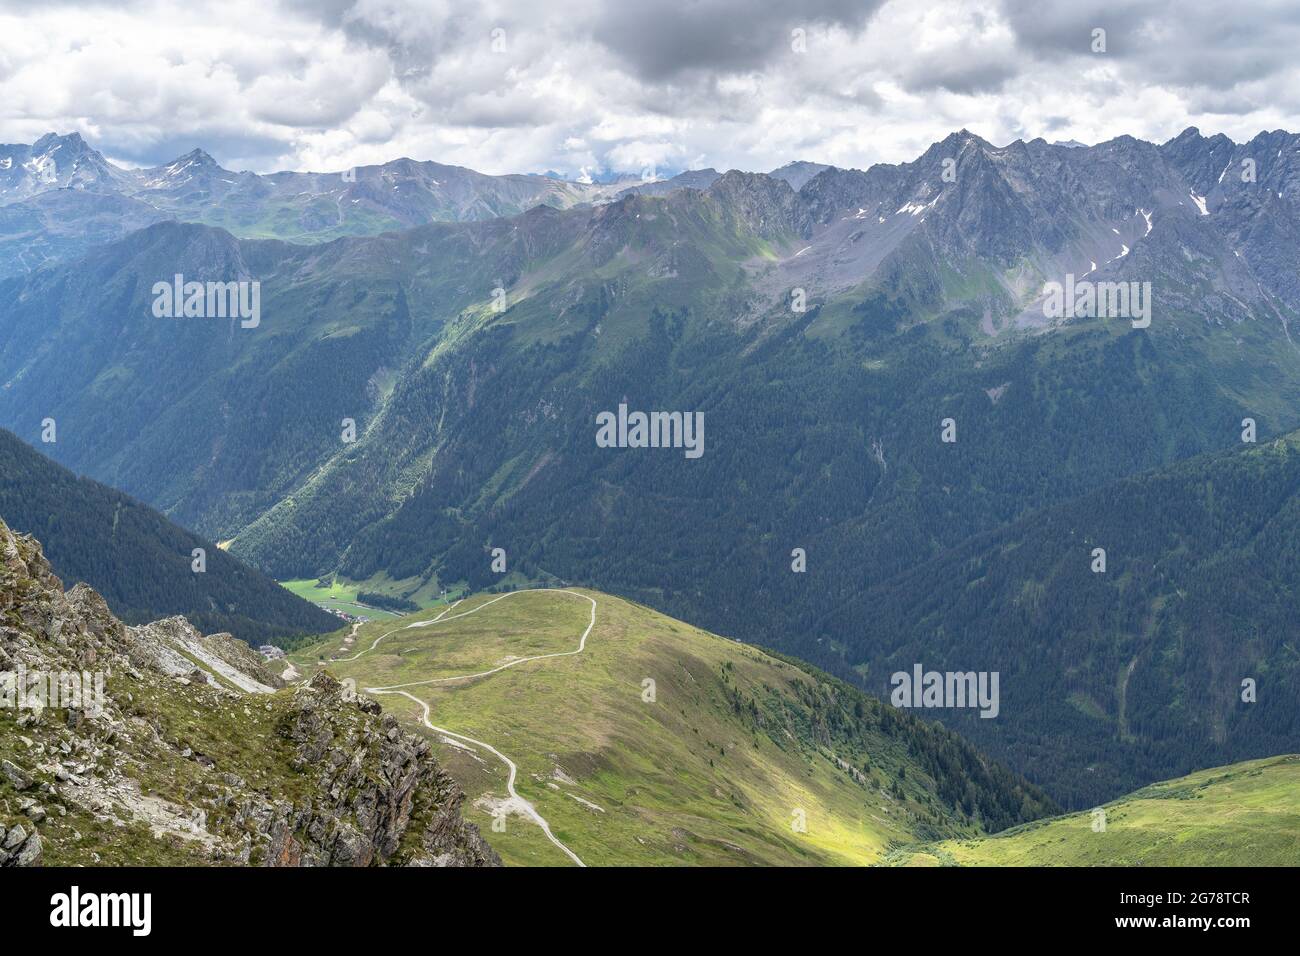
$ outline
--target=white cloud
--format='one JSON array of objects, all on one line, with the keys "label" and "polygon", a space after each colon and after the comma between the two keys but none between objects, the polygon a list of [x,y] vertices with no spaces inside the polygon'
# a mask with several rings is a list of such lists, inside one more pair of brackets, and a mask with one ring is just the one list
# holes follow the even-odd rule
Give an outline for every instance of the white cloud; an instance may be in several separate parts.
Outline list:
[{"label": "white cloud", "polygon": [[[1262,128],[1300,128],[1300,71],[1291,54],[1300,39],[1300,13],[1265,0],[1235,3],[1229,31],[1216,4],[1159,0],[945,0],[941,2],[812,0],[796,11],[782,0],[679,0],[647,6],[611,0],[392,0],[135,2],[117,6],[72,0],[35,6],[0,0],[0,140],[30,142],[45,132],[77,130],[111,156],[138,162],[162,162],[199,145],[233,168],[339,168],[407,156],[465,165],[487,172],[663,168],[684,165],[768,169],[798,158],[855,166],[911,159],[952,130],[963,126],[999,144],[1019,137],[1097,141],[1125,133],[1160,141],[1191,125],[1244,140]],[[1090,52],[1091,30],[1107,29],[1108,53]],[[803,29],[808,52],[791,49],[790,30]]]}]

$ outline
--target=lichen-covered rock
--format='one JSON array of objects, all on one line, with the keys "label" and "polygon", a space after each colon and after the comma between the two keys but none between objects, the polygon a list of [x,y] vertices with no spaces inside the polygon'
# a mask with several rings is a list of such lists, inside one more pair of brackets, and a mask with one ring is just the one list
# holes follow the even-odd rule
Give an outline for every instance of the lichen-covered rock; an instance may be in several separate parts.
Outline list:
[{"label": "lichen-covered rock", "polygon": [[33,785],[33,779],[28,773],[9,760],[3,758],[0,762],[0,775],[17,791],[25,790]]},{"label": "lichen-covered rock", "polygon": [[37,866],[41,864],[43,846],[39,833],[33,832],[23,843],[19,848],[13,858],[11,865],[18,867]]}]

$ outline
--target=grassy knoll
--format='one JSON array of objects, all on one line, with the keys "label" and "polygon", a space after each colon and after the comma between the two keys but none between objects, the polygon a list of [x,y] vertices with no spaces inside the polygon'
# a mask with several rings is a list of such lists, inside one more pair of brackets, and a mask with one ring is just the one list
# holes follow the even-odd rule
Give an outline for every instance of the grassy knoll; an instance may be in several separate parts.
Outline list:
[{"label": "grassy knoll", "polygon": [[897,852],[888,861],[900,865],[1224,866],[1229,865],[1300,865],[1300,756],[1291,755],[1243,762],[1152,785],[1104,806],[1105,832],[1094,831],[1092,813],[1085,812],[1037,821],[991,837],[947,841]]},{"label": "grassy knoll", "polygon": [[[365,625],[346,649],[341,634],[290,655],[307,675],[321,665],[363,688],[477,672],[522,657],[573,650],[590,619],[589,594],[599,605],[584,654],[528,662],[473,680],[407,688],[430,705],[432,723],[490,744],[519,764],[518,790],[549,822],[555,834],[589,864],[864,864],[879,861],[900,844],[917,842],[918,834],[975,835],[974,824],[936,798],[933,782],[911,758],[907,735],[878,704],[856,696],[845,705],[861,719],[847,737],[827,726],[839,720],[824,702],[847,691],[753,648],[709,634],[627,601],[586,590],[516,592],[488,606],[494,595],[475,595],[451,611],[442,622],[398,630],[355,661],[320,659],[363,652],[394,625],[384,621]],[[562,864],[568,861],[527,818],[508,814],[504,832],[494,832],[492,809],[505,795],[505,765],[485,750],[454,745],[438,734],[443,761],[467,792],[466,812],[509,864]],[[421,709],[405,697],[384,695],[384,707],[417,725]],[[404,617],[402,625],[430,620],[433,612]]]}]

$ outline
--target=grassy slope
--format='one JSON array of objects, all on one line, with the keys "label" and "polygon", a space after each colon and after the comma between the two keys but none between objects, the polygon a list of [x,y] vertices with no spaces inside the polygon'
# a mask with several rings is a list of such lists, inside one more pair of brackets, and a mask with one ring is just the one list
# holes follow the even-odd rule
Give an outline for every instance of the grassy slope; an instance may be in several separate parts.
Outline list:
[{"label": "grassy slope", "polygon": [[893,854],[888,862],[904,865],[971,865],[1155,866],[1300,865],[1300,756],[1290,755],[1239,763],[1156,784],[1105,805],[1106,831],[1093,832],[1090,812],[1078,813],[1022,825],[992,837],[969,840],[951,840]]},{"label": "grassy slope", "polygon": [[[422,608],[439,607],[464,595],[464,585],[454,583],[447,586],[445,596],[443,583],[434,574],[426,579],[417,578],[396,580],[381,572],[363,581],[353,581],[336,574],[331,577],[331,585],[326,588],[318,587],[318,578],[304,578],[279,581],[281,586],[297,596],[317,605],[371,618],[392,619],[399,617],[399,613],[359,602],[360,592],[371,592],[409,601]],[[527,586],[532,583],[521,576],[513,575],[506,577],[508,583],[519,586]]]},{"label": "grassy slope", "polygon": [[358,586],[336,580],[327,588],[317,588],[317,579],[299,579],[279,582],[284,588],[297,596],[327,609],[337,609],[350,614],[388,620],[395,619],[398,615],[387,610],[358,604]]},{"label": "grassy slope", "polygon": [[[863,741],[860,753],[836,753],[789,732],[798,725],[798,699],[817,683],[805,671],[746,646],[708,634],[621,599],[586,591],[599,602],[597,618],[584,655],[529,662],[474,681],[407,688],[432,706],[432,723],[492,744],[520,766],[517,789],[548,820],[555,834],[589,864],[859,864],[875,862],[930,821],[955,834],[976,832],[930,798],[929,782],[908,758],[906,741],[881,735]],[[327,663],[337,677],[354,677],[361,688],[482,670],[518,656],[573,650],[590,617],[590,604],[580,596],[558,592],[518,592],[474,614],[428,627],[401,630],[355,661]],[[566,861],[533,824],[510,815],[504,833],[493,832],[489,799],[505,797],[504,766],[489,753],[472,753],[442,742],[442,758],[469,795],[465,811],[509,864],[558,864]],[[343,634],[291,656],[308,675],[328,656],[353,656],[392,627],[375,621],[341,654]],[[733,689],[756,700],[765,728],[745,719],[730,694]],[[385,708],[418,722],[420,709],[404,697],[382,696]],[[859,768],[869,759],[871,768],[861,783],[834,762],[837,755]],[[907,768],[901,801],[889,793],[901,765]],[[795,833],[790,823],[796,808],[806,812],[807,833]],[[643,679],[656,681],[656,702],[642,701]],[[470,611],[493,597],[479,594],[451,613]]]}]

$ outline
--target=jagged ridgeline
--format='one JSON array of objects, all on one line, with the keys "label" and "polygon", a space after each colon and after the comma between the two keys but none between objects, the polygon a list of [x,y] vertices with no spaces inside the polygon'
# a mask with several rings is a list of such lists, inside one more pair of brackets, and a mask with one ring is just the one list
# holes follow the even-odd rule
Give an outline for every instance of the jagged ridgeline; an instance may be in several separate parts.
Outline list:
[{"label": "jagged ridgeline", "polygon": [[500,861],[459,811],[463,795],[441,768],[426,739],[403,732],[375,701],[353,698],[325,673],[290,691],[248,646],[224,634],[204,636],[179,616],[134,628],[120,623],[95,591],[81,584],[65,594],[34,538],[14,534],[0,521],[0,787],[0,865],[491,865]]},{"label": "jagged ridgeline", "polygon": [[373,234],[432,221],[466,221],[518,214],[538,204],[565,207],[628,189],[628,184],[581,184],[544,176],[522,175],[489,176],[465,168],[407,159],[330,173],[281,172],[270,176],[226,170],[199,148],[163,166],[131,170],[114,165],[75,133],[62,136],[50,133],[31,145],[0,146],[0,276],[27,272],[38,265],[76,257],[93,244],[114,239],[145,225],[169,219],[209,223],[242,236],[323,241],[347,235]]},{"label": "jagged ridgeline", "polygon": [[[85,582],[98,589],[119,619],[135,625],[169,615],[183,614],[204,632],[225,631],[252,643],[334,630],[339,620],[285,590],[263,574],[167,520],[163,515],[118,491],[77,475],[40,455],[9,432],[0,430],[0,517],[17,531],[32,534],[42,541],[55,572],[68,583]],[[202,548],[206,570],[195,573],[193,551]]]}]

